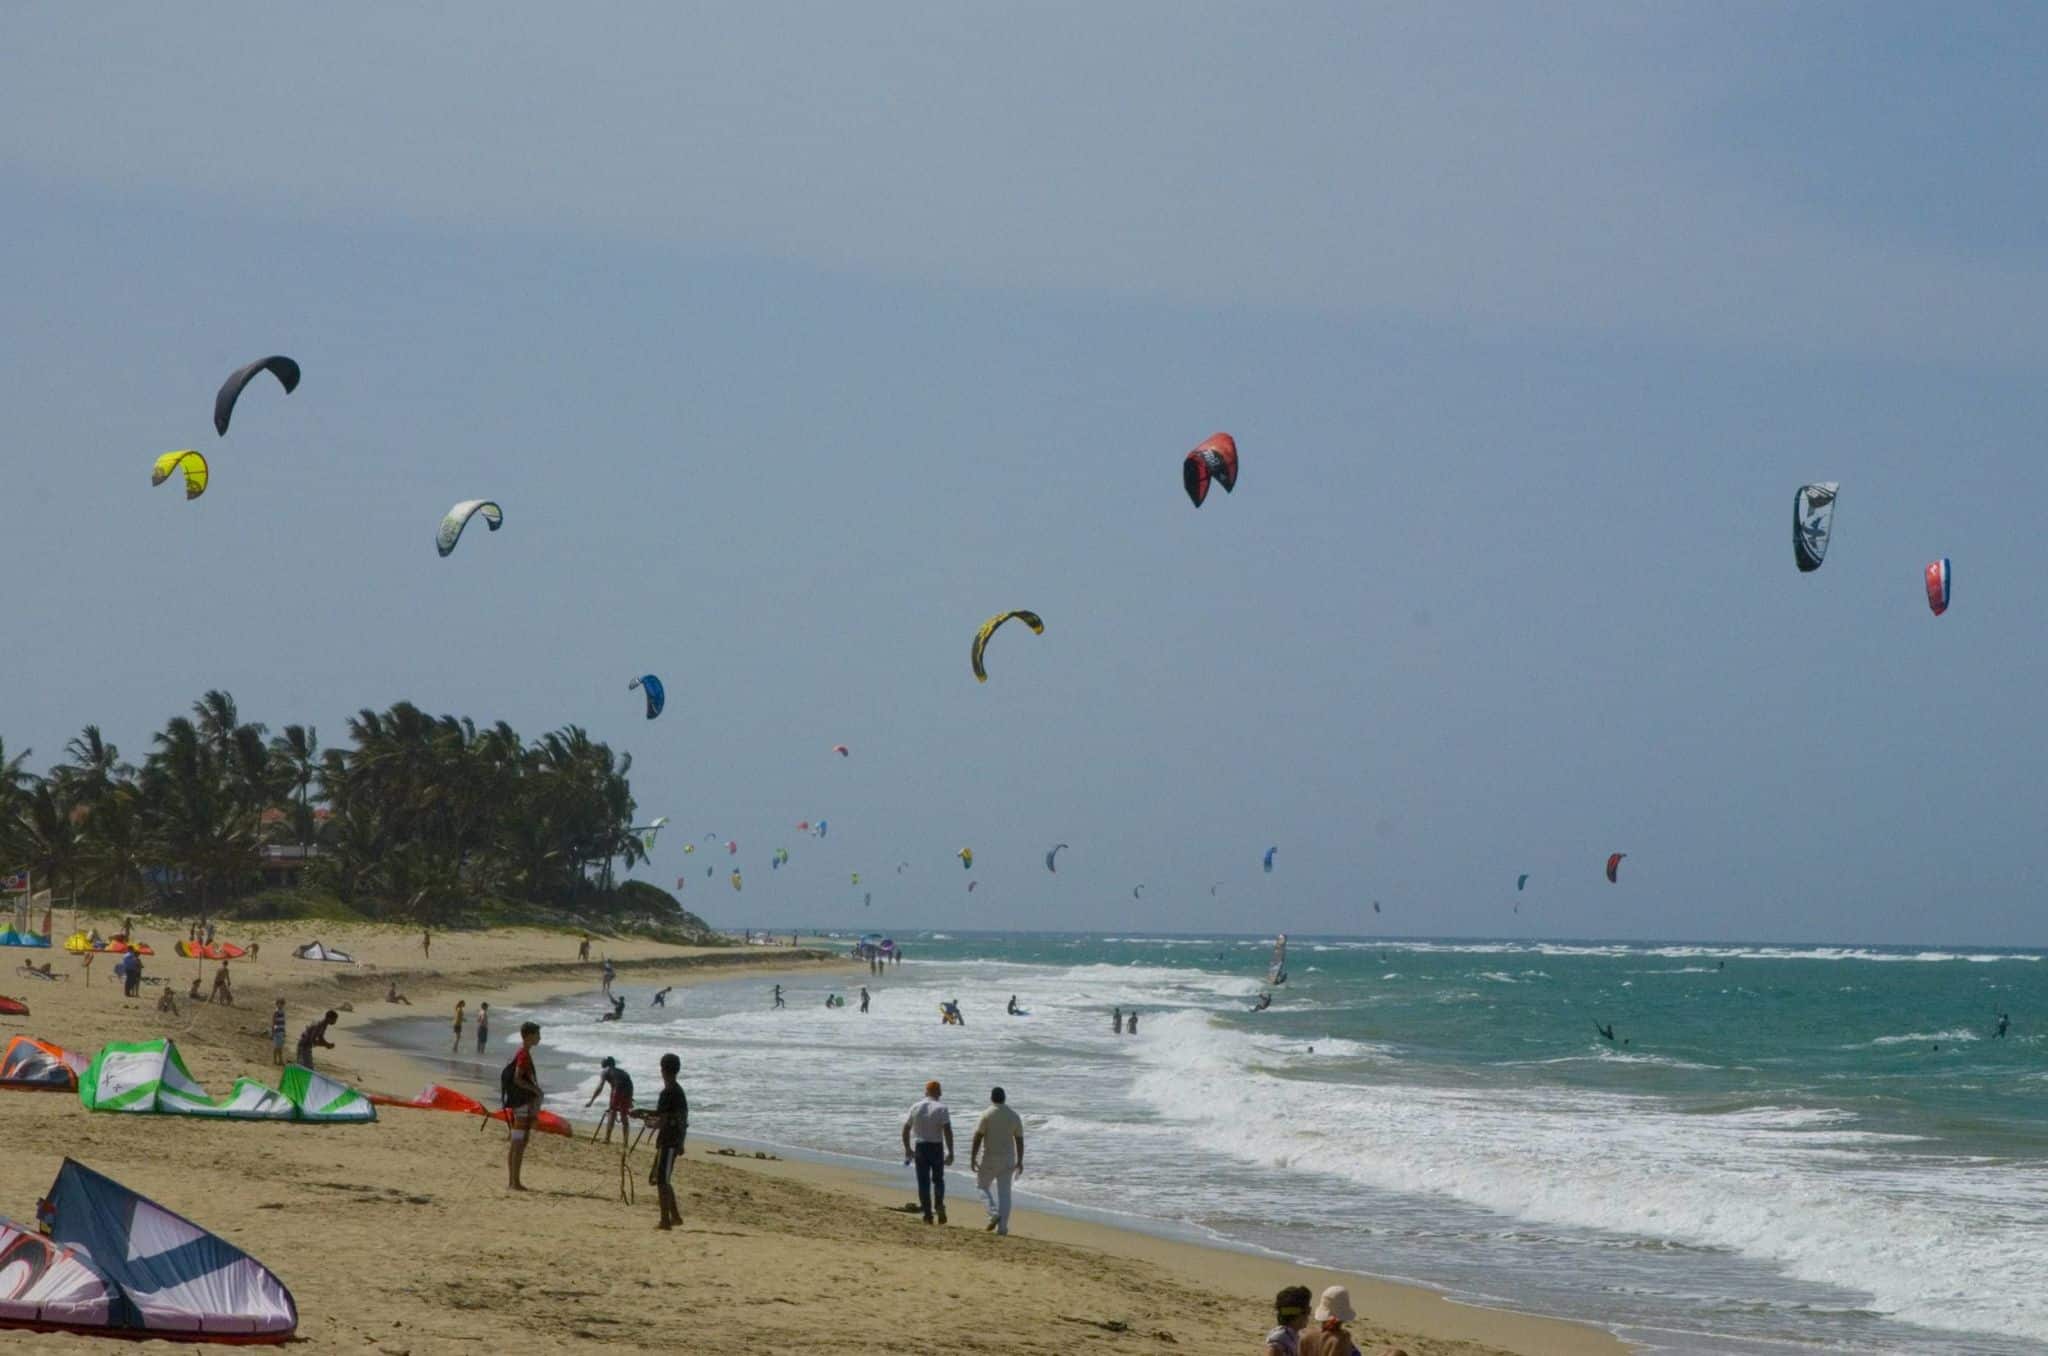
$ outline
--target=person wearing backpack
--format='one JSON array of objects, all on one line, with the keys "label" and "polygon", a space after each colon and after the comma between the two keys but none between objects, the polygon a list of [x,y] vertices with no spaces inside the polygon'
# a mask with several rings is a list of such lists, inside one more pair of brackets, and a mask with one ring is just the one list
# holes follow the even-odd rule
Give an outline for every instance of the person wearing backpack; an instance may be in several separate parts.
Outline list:
[{"label": "person wearing backpack", "polygon": [[537,1078],[532,1051],[539,1044],[541,1031],[539,1024],[529,1021],[522,1024],[520,1031],[521,1046],[501,1073],[501,1089],[509,1114],[508,1172],[510,1189],[516,1191],[526,1190],[520,1178],[523,1156],[544,1095]]}]

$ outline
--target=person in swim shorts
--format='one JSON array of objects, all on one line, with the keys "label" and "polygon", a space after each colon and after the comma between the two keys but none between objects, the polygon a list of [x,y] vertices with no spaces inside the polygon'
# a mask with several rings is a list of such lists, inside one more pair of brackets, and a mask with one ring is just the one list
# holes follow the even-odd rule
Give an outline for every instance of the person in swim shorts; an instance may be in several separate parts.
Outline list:
[{"label": "person in swim shorts", "polygon": [[508,1176],[510,1190],[526,1191],[521,1179],[521,1167],[528,1140],[544,1095],[537,1078],[532,1051],[540,1043],[541,1029],[537,1022],[523,1022],[520,1032],[521,1046],[513,1058],[512,1100],[509,1110]]}]

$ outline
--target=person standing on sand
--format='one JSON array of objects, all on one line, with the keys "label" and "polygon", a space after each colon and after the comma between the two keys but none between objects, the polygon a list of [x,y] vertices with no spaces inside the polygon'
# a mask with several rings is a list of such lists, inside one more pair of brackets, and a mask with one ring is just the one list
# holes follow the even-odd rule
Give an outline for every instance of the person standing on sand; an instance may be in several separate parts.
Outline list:
[{"label": "person standing on sand", "polygon": [[487,1001],[480,1003],[476,1021],[476,1053],[480,1055],[486,1053],[488,1040],[489,1014],[489,1005]]},{"label": "person standing on sand", "polygon": [[458,1000],[454,1010],[453,1023],[453,1042],[451,1048],[451,1053],[459,1053],[462,1045],[466,1020],[466,1000]]},{"label": "person standing on sand", "polygon": [[603,1058],[597,1086],[586,1103],[586,1109],[595,1102],[596,1098],[609,1088],[610,1094],[607,1111],[601,1116],[600,1125],[603,1131],[604,1141],[609,1146],[613,1126],[616,1121],[623,1139],[627,1121],[633,1114],[633,1085],[630,1075],[617,1065],[614,1058],[608,1056]]},{"label": "person standing on sand", "polygon": [[1021,1117],[1006,1105],[1006,1091],[999,1085],[990,1091],[990,1105],[980,1116],[970,1147],[970,1169],[975,1172],[977,1185],[988,1210],[987,1229],[1001,1236],[1008,1235],[1013,1179],[1023,1170],[1025,1145]]},{"label": "person standing on sand", "polygon": [[315,1047],[332,1050],[336,1047],[326,1039],[328,1028],[339,1019],[335,1010],[327,1010],[322,1019],[303,1030],[297,1042],[297,1063],[308,1069],[314,1068],[313,1051]]},{"label": "person standing on sand", "polygon": [[509,1107],[508,1175],[510,1190],[526,1191],[521,1179],[521,1167],[528,1140],[544,1095],[538,1080],[531,1051],[540,1043],[541,1028],[536,1022],[523,1022],[520,1032],[521,1044],[511,1063],[511,1099]]},{"label": "person standing on sand", "polygon": [[590,949],[590,935],[586,933],[581,936],[577,960],[582,961],[588,961]]},{"label": "person standing on sand", "polygon": [[421,945],[422,943],[423,956],[430,958],[431,937],[429,929],[423,927]]},{"label": "person standing on sand", "polygon": [[1300,1356],[1300,1333],[1308,1322],[1312,1300],[1310,1289],[1304,1286],[1290,1286],[1278,1292],[1275,1301],[1276,1326],[1267,1334],[1265,1356]]},{"label": "person standing on sand", "polygon": [[946,1224],[944,1169],[954,1159],[954,1139],[949,1110],[941,1100],[941,1084],[934,1079],[925,1085],[925,1096],[912,1107],[902,1126],[902,1142],[906,1164],[914,1164],[922,1218],[927,1225],[933,1224],[935,1211],[938,1225]]},{"label": "person standing on sand", "polygon": [[284,1043],[287,1025],[286,1021],[285,1000],[278,997],[270,1021],[270,1032],[272,1045],[274,1066],[283,1066],[285,1062],[284,1055]]},{"label": "person standing on sand", "polygon": [[658,1229],[669,1230],[681,1224],[682,1219],[672,1183],[672,1174],[676,1160],[683,1154],[688,1122],[687,1098],[678,1080],[680,1059],[671,1051],[661,1057],[660,1064],[663,1086],[654,1109],[636,1113],[643,1121],[657,1126],[656,1152],[648,1183],[658,1188],[661,1212]]}]

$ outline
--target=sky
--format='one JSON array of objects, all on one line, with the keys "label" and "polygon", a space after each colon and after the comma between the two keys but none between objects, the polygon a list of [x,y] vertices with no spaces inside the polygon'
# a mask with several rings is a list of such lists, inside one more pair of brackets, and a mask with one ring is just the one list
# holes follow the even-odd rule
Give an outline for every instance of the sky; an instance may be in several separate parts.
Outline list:
[{"label": "sky", "polygon": [[[252,719],[343,742],[348,715],[403,700],[536,734],[572,723],[630,753],[641,815],[671,818],[644,872],[714,923],[2048,945],[2040,848],[2048,603],[2040,367],[2048,357],[2047,13],[1886,5],[1130,5],[612,6],[594,16],[530,3],[379,11],[269,5],[14,7],[0,21],[1,398],[9,436],[0,540],[11,560],[0,734],[41,769],[89,722],[138,760],[163,722],[218,686]],[[1842,482],[1834,548],[1817,575],[1793,568],[1789,504],[1807,480]],[[1197,512],[1179,488],[1184,452],[1218,429],[1237,436],[1242,479]],[[276,351],[305,367],[294,396],[259,378],[216,438],[211,397],[229,369]],[[506,525],[438,559],[430,538],[451,502],[500,502]],[[213,485],[196,503],[146,481],[157,453],[191,445],[211,458]],[[984,616],[1022,606],[1048,629],[1000,633],[978,686],[966,650]],[[745,892],[705,875],[704,837],[738,840]],[[1931,617],[1920,572],[1953,557],[1955,606]],[[651,670],[667,683],[668,711],[650,724],[628,680]]]}]

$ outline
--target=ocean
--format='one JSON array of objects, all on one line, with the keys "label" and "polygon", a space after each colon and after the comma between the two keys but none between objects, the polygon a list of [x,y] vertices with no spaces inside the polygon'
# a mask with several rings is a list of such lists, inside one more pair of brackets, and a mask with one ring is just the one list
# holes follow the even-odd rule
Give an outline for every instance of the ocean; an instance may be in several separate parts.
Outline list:
[{"label": "ocean", "polygon": [[[681,1055],[696,1130],[797,1152],[853,1157],[902,1177],[897,1127],[927,1078],[940,1078],[964,1128],[1001,1083],[1028,1126],[1021,1201],[1308,1262],[1427,1283],[1476,1302],[1594,1321],[1651,1350],[1708,1353],[1827,1351],[1982,1354],[2048,1352],[2048,972],[2043,953],[1976,949],[1295,938],[1271,1009],[1248,1011],[1264,984],[1272,938],[905,933],[905,963],[880,978],[817,975],[785,982],[788,1009],[771,1011],[769,981],[733,978],[675,992],[666,1011],[648,1007],[649,984],[629,983],[626,1021],[600,1025],[593,999],[513,1014],[543,1021],[547,1050],[583,1075],[574,1104],[590,1093],[597,1057],[612,1053],[649,1089],[662,1051]],[[1112,1007],[1141,1012],[1138,1035],[1112,1034]],[[940,1026],[938,1002],[956,997],[967,1025]],[[870,1016],[856,1012],[863,980],[876,995]],[[828,990],[850,995],[846,1010],[825,1009]],[[1012,993],[1030,1016],[1003,1014]]]}]

